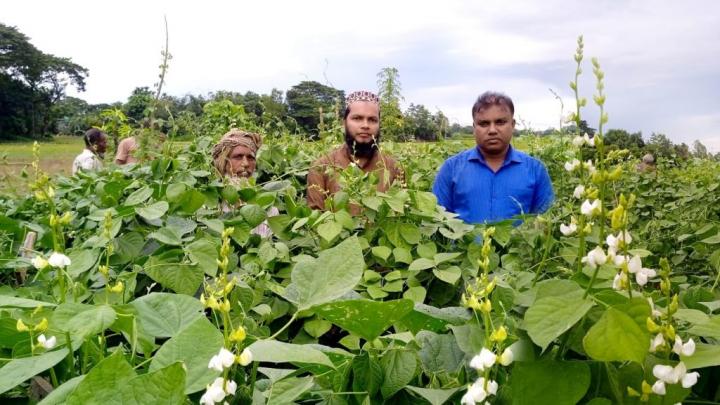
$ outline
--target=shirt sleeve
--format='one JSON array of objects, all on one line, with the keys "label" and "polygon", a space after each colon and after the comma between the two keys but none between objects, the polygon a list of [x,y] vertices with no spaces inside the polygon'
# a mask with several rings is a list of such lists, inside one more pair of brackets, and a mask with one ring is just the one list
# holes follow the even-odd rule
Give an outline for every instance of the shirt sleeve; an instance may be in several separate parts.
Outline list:
[{"label": "shirt sleeve", "polygon": [[326,192],[324,175],[321,170],[322,166],[314,164],[309,171],[307,178],[307,189],[306,191],[308,206],[313,209],[325,210],[325,206]]},{"label": "shirt sleeve", "polygon": [[551,180],[546,167],[540,162],[538,162],[536,188],[534,193],[533,204],[531,209],[531,213],[542,213],[548,210],[551,206],[554,199],[554,193]]},{"label": "shirt sleeve", "polygon": [[453,191],[452,187],[453,167],[451,161],[447,160],[442,165],[435,179],[432,189],[433,194],[437,197],[439,205],[443,206],[447,211],[454,212],[452,193]]}]

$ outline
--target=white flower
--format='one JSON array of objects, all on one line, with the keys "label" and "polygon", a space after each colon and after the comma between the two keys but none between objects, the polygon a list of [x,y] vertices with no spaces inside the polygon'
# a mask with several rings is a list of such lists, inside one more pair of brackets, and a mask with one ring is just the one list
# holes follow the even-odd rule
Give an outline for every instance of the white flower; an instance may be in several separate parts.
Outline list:
[{"label": "white flower", "polygon": [[200,399],[200,405],[213,405],[218,402],[222,401],[226,396],[225,392],[222,387],[223,386],[219,386],[212,384],[214,385],[208,385],[206,391]]},{"label": "white flower", "polygon": [[496,361],[496,355],[491,351],[486,348],[483,348],[480,353],[472,358],[469,366],[481,372],[488,368],[492,367]]},{"label": "white flower", "polygon": [[613,259],[614,264],[619,267],[624,263],[628,262],[630,259],[631,258],[627,255],[615,255]]},{"label": "white flower", "polygon": [[48,266],[48,261],[41,256],[37,255],[31,260],[32,264],[36,269],[41,270]]},{"label": "white flower", "polygon": [[[642,264],[641,260],[639,256],[634,256],[628,261],[627,262],[628,267],[628,271],[633,274],[637,274],[637,273],[642,271]],[[625,257],[625,260],[627,260],[627,257]]]},{"label": "white flower", "polygon": [[228,368],[232,366],[235,360],[233,353],[223,347],[218,354],[212,357],[207,367],[222,372],[226,368]]},{"label": "white flower", "polygon": [[514,355],[511,349],[509,347],[504,350],[499,359],[499,363],[504,366],[507,366],[511,364],[514,360]]},{"label": "white flower", "polygon": [[587,256],[583,258],[583,262],[588,264],[591,269],[594,269],[601,265],[606,263],[607,257],[603,250],[600,246],[596,246],[594,249],[588,252]]},{"label": "white flower", "polygon": [[637,285],[643,286],[648,283],[649,278],[655,277],[656,275],[656,271],[652,269],[642,268],[640,270],[635,273]]},{"label": "white flower", "polygon": [[48,340],[44,334],[42,334],[37,337],[38,344],[45,348],[47,350],[54,348],[57,342],[56,337],[52,335]]},{"label": "white flower", "polygon": [[573,196],[577,199],[581,199],[583,195],[585,192],[585,187],[582,185],[577,185],[573,192]]},{"label": "white flower", "polygon": [[49,258],[48,262],[51,266],[59,268],[63,268],[68,266],[71,264],[71,260],[65,255],[57,252],[53,252]]},{"label": "white flower", "polygon": [[474,405],[478,402],[482,402],[490,395],[496,395],[498,388],[497,382],[490,380],[487,381],[487,390],[485,386],[485,378],[480,377],[468,388],[468,392],[461,398],[461,404],[466,405]]},{"label": "white flower", "polygon": [[564,169],[565,167],[566,171],[571,172],[577,169],[577,168],[581,166],[581,162],[577,159],[574,159],[570,162],[566,162],[564,165]]},{"label": "white flower", "polygon": [[678,355],[691,356],[694,354],[696,347],[695,343],[691,337],[688,341],[683,344],[682,339],[676,334],[674,345],[672,351]]},{"label": "white flower", "polygon": [[652,298],[648,297],[647,299],[649,303],[651,310],[651,314],[652,318],[657,318],[661,316],[663,314],[658,310],[656,310]]},{"label": "white flower", "polygon": [[591,217],[600,211],[600,199],[596,199],[592,202],[588,201],[590,200],[585,200],[581,206],[581,213],[586,216]]},{"label": "white flower", "polygon": [[632,242],[632,238],[629,232],[625,231],[621,231],[617,236],[611,234],[607,236],[606,241],[608,246],[616,249],[620,249],[624,246],[628,245]]},{"label": "white flower", "polygon": [[649,351],[652,353],[656,352],[659,347],[663,345],[664,345],[665,341],[663,337],[662,333],[658,333],[655,337],[655,338],[651,340],[651,343]]},{"label": "white flower", "polygon": [[655,394],[660,395],[665,395],[666,393],[665,383],[661,380],[657,380],[652,386],[652,390]]},{"label": "white flower", "polygon": [[585,139],[581,136],[577,136],[573,138],[572,143],[574,146],[579,147],[580,147],[585,144]]},{"label": "white flower", "polygon": [[569,236],[575,233],[577,229],[577,225],[573,223],[568,224],[570,225],[561,224],[560,227],[560,231],[563,235],[568,236]]},{"label": "white flower", "polygon": [[591,175],[595,173],[596,171],[596,169],[594,165],[593,164],[592,160],[587,160],[586,162],[582,164],[584,168],[586,168]]},{"label": "white flower", "polygon": [[618,290],[618,291],[623,289],[623,282],[625,278],[624,272],[620,272],[615,275],[615,276],[613,280],[613,284],[612,286],[614,290]]},{"label": "white flower", "polygon": [[246,366],[250,364],[253,360],[253,356],[251,351],[247,348],[245,348],[242,352],[238,358],[238,363],[242,366]]},{"label": "white flower", "polygon": [[692,372],[684,375],[682,378],[681,385],[682,383],[683,388],[689,388],[695,385],[696,384],[699,377],[699,373],[697,372]]}]

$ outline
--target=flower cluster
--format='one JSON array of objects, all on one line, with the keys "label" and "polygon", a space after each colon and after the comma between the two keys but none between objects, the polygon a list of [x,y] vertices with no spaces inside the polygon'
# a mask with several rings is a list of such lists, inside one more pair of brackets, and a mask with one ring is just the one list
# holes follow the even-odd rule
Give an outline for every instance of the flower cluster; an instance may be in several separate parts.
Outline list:
[{"label": "flower cluster", "polygon": [[226,380],[221,377],[219,377],[214,380],[212,384],[207,385],[205,393],[200,397],[200,404],[205,405],[213,405],[224,400],[226,396],[231,396],[235,394],[237,387],[237,383],[231,380]]},{"label": "flower cluster", "polygon": [[[208,368],[221,372],[225,372],[231,368],[235,363],[246,366],[253,362],[253,357],[252,353],[249,349],[245,348],[240,355],[236,356],[229,350],[223,346],[218,353],[211,358],[208,364]],[[237,387],[236,382],[222,377],[217,377],[214,382],[206,387],[206,391],[200,399],[200,403],[206,405],[211,405],[224,400],[226,396],[230,396],[235,394]]]}]

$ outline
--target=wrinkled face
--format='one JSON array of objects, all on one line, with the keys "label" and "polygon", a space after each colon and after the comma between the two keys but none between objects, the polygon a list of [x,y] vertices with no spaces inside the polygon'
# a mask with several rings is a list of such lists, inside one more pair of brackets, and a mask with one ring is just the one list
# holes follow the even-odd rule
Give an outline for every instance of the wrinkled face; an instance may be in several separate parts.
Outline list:
[{"label": "wrinkled face", "polygon": [[243,145],[238,145],[233,148],[227,156],[228,164],[230,167],[230,176],[246,177],[250,177],[254,172],[256,168],[256,164],[255,155],[250,148]]},{"label": "wrinkled face", "polygon": [[346,132],[359,144],[373,143],[373,138],[377,138],[379,131],[379,104],[365,101],[358,101],[350,104],[350,111],[347,117],[344,121]]},{"label": "wrinkled face", "polygon": [[508,149],[512,136],[515,124],[515,121],[509,109],[503,105],[493,105],[475,113],[474,118],[473,125],[476,142],[482,153],[487,156],[504,156]]}]

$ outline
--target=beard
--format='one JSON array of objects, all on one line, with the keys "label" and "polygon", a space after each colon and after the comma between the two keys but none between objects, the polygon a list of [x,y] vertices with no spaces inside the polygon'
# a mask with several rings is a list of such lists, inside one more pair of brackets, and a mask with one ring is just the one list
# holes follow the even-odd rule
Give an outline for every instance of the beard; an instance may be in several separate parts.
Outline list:
[{"label": "beard", "polygon": [[352,135],[351,135],[346,126],[345,131],[345,140],[348,147],[353,156],[357,158],[372,158],[378,149],[378,145],[380,140],[380,130],[371,141],[367,143],[360,143],[356,142]]}]

